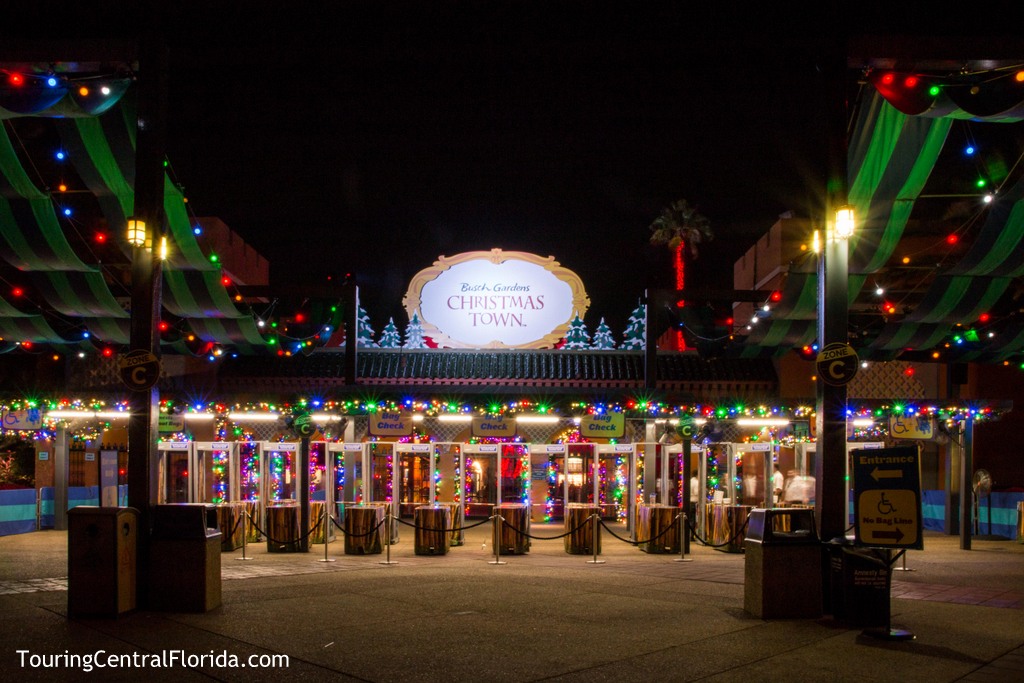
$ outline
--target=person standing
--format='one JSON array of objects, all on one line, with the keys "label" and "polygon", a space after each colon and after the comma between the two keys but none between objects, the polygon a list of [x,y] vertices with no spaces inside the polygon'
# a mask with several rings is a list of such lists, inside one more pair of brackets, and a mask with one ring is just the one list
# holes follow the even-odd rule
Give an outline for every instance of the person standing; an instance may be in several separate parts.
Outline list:
[{"label": "person standing", "polygon": [[772,479],[773,499],[775,506],[779,505],[781,501],[784,484],[784,478],[777,464],[773,469]]}]

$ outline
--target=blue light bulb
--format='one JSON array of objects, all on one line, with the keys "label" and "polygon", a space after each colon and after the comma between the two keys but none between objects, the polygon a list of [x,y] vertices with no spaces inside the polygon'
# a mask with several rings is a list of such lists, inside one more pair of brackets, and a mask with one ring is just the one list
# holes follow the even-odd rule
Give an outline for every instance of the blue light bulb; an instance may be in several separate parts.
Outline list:
[{"label": "blue light bulb", "polygon": [[975,152],[976,150],[974,146],[972,145],[968,145],[964,150],[964,154],[968,156],[972,156]]}]

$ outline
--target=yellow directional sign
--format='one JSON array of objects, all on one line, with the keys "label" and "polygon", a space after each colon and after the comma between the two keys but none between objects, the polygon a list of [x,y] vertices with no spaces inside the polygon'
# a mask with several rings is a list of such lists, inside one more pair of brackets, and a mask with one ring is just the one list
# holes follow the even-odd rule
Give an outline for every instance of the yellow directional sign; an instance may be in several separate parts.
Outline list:
[{"label": "yellow directional sign", "polygon": [[923,548],[922,535],[919,452],[916,445],[884,449],[856,449],[851,452],[854,470],[854,494],[855,540],[858,545],[892,548]]}]

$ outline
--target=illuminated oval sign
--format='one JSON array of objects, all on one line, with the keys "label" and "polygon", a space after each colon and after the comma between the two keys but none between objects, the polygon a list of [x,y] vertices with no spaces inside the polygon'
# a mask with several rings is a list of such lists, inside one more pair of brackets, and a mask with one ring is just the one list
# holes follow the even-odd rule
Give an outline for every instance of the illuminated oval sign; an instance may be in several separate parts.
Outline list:
[{"label": "illuminated oval sign", "polygon": [[493,249],[439,257],[432,267],[420,271],[412,280],[403,302],[411,320],[414,313],[422,323],[424,336],[431,337],[441,348],[544,348],[553,346],[564,337],[573,318],[577,315],[582,319],[590,303],[580,279],[575,273],[562,267],[551,257]]}]

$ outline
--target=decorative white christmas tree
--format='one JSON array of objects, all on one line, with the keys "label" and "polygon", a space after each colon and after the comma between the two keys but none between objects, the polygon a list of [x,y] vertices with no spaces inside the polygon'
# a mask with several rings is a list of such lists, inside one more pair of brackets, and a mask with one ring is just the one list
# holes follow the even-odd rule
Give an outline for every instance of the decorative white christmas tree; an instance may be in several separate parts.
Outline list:
[{"label": "decorative white christmas tree", "polygon": [[577,314],[571,322],[565,339],[564,349],[586,349],[590,348],[590,336],[584,323]]},{"label": "decorative white christmas tree", "polygon": [[393,318],[390,318],[386,326],[383,330],[379,342],[379,347],[392,349],[400,347],[401,341],[399,333],[394,323]]},{"label": "decorative white christmas tree", "polygon": [[615,349],[616,345],[612,332],[602,317],[593,338],[593,342],[592,349],[607,350]]},{"label": "decorative white christmas tree", "polygon": [[418,349],[427,348],[426,342],[423,336],[423,328],[418,316],[415,312],[405,332],[406,338],[402,348],[411,349]]},{"label": "decorative white christmas tree", "polygon": [[621,348],[628,350],[644,350],[646,346],[645,338],[646,334],[646,308],[641,304],[632,313],[625,331]]},{"label": "decorative white christmas tree", "polygon": [[365,309],[360,305],[358,308],[357,331],[357,347],[371,348],[379,346],[373,341],[374,331],[371,326],[369,317]]}]

